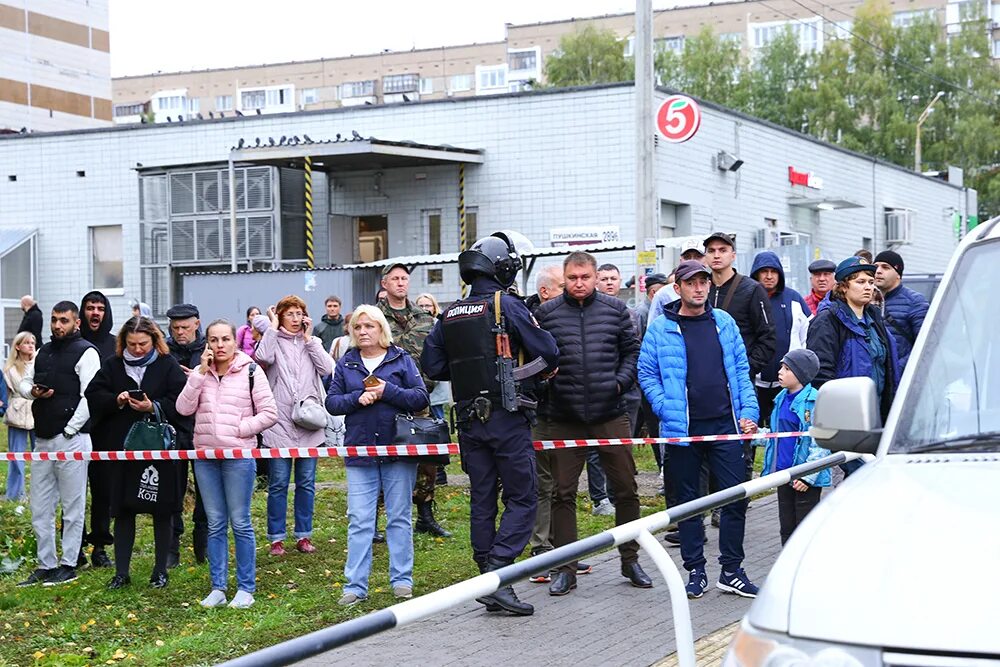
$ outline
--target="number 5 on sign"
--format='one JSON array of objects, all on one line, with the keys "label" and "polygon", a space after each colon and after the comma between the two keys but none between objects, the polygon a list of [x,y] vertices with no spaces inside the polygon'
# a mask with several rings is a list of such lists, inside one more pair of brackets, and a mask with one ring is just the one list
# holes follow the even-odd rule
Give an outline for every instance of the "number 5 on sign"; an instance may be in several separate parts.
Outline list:
[{"label": "number 5 on sign", "polygon": [[663,138],[672,143],[682,143],[692,138],[698,131],[701,121],[701,114],[697,103],[689,97],[681,95],[670,95],[660,106],[656,115],[656,122],[657,128]]}]

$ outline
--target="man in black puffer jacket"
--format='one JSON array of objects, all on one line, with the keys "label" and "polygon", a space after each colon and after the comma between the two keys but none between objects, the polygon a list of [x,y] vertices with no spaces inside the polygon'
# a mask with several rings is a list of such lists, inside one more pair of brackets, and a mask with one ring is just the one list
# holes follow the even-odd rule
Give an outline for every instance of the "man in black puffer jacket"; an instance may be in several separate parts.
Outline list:
[{"label": "man in black puffer jacket", "polygon": [[[624,396],[636,384],[639,341],[624,302],[597,291],[597,262],[591,254],[574,251],[564,261],[565,293],[539,306],[535,314],[539,325],[553,335],[559,347],[559,372],[549,383],[548,401],[544,401],[535,435],[541,439],[614,439],[631,437],[631,426],[626,411]],[[552,459],[552,472],[555,486],[552,504],[552,543],[556,548],[577,540],[576,501],[578,481],[588,453],[587,448],[569,448],[556,451]],[[630,446],[600,446],[598,451],[616,500],[616,526],[640,517],[635,465]],[[653,584],[638,564],[638,543],[631,541],[620,546],[622,573],[635,587],[648,588]],[[563,565],[549,587],[550,595],[565,595],[575,588],[577,563]]]}]

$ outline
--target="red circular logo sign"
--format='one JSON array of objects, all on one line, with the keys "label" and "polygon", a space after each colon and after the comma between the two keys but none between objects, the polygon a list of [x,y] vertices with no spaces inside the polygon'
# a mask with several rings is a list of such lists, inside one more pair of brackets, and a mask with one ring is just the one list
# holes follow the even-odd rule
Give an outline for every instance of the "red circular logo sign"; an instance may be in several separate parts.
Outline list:
[{"label": "red circular logo sign", "polygon": [[656,117],[656,124],[660,134],[670,143],[682,143],[692,138],[698,131],[701,121],[701,114],[697,103],[689,97],[681,95],[672,95],[667,98],[658,109]]}]

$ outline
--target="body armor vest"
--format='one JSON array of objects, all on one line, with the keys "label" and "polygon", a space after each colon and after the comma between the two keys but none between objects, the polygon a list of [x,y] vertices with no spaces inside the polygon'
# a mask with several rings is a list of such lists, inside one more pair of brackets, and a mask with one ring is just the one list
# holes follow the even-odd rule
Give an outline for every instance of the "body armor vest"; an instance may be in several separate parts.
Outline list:
[{"label": "body armor vest", "polygon": [[444,311],[441,324],[448,356],[453,396],[456,402],[468,401],[482,396],[496,402],[500,399],[500,385],[497,374],[497,360],[495,316],[491,297],[483,297],[475,300],[470,299],[457,302]]}]

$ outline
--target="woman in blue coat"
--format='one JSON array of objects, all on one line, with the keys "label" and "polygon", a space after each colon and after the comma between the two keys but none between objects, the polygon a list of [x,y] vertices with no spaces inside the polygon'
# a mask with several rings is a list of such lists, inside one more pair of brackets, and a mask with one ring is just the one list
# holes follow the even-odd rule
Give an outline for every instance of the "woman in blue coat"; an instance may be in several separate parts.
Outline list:
[{"label": "woman in blue coat", "polygon": [[[326,400],[326,408],[331,415],[345,415],[345,442],[351,445],[386,445],[392,442],[396,414],[419,412],[429,405],[429,397],[414,360],[402,349],[393,345],[388,324],[380,309],[363,304],[355,310],[350,321],[351,347],[336,365]],[[347,457],[345,461],[348,485],[348,554],[345,569],[346,584],[339,605],[349,606],[366,599],[372,558],[372,539],[374,535],[379,492],[383,494],[387,516],[386,539],[389,550],[390,584],[397,599],[412,598],[413,547],[412,543],[411,498],[416,479],[417,461],[401,457]]]},{"label": "woman in blue coat", "polygon": [[[817,389],[829,380],[850,377],[870,377],[876,385],[882,419],[886,419],[898,386],[900,371],[895,340],[888,332],[880,310],[871,303],[875,293],[874,275],[877,267],[865,263],[861,258],[851,257],[839,263],[835,276],[837,282],[827,301],[822,302],[808,329],[807,347],[819,357],[820,369],[812,384]],[[842,466],[848,474],[860,467],[861,461],[854,461]]]}]

